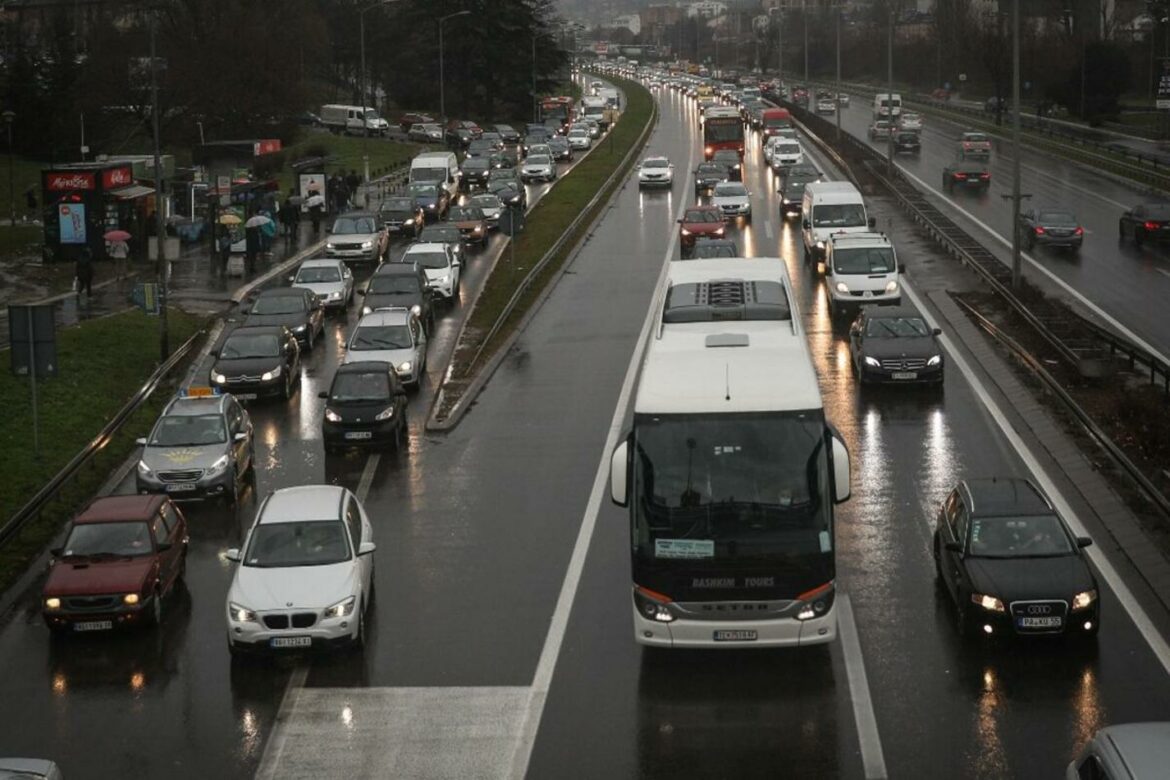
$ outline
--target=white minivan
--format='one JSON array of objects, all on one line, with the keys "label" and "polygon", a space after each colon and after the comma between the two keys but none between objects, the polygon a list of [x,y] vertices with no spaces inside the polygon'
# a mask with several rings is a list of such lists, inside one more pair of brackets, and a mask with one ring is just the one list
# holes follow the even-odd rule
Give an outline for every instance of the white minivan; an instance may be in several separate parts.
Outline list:
[{"label": "white minivan", "polygon": [[330,104],[321,106],[320,117],[323,125],[334,133],[385,136],[389,130],[389,123],[372,108],[348,105]]},{"label": "white minivan", "polygon": [[862,195],[852,183],[839,181],[815,181],[806,186],[802,200],[801,213],[805,263],[810,264],[823,258],[826,244],[830,236],[840,233],[868,233],[875,223],[868,219]]},{"label": "white minivan", "polygon": [[901,303],[901,272],[905,269],[898,263],[894,246],[885,234],[876,232],[846,233],[830,236],[826,246],[825,263],[826,289],[828,294],[830,317],[833,322],[854,316],[862,305],[897,305]]},{"label": "white minivan", "polygon": [[453,200],[458,197],[459,183],[461,174],[457,157],[453,152],[445,151],[421,153],[412,160],[409,176],[409,183],[424,182],[436,182],[441,184]]}]

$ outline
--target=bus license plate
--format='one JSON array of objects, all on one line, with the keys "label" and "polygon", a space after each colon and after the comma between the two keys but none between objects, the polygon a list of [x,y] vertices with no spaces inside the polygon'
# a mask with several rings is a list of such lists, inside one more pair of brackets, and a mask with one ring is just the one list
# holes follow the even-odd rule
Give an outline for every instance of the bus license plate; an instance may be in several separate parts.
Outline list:
[{"label": "bus license plate", "polygon": [[1062,625],[1062,618],[1058,617],[1022,617],[1018,619],[1018,624],[1020,628],[1060,628]]},{"label": "bus license plate", "polygon": [[759,638],[756,630],[718,630],[714,632],[714,641],[720,642],[723,641],[755,641]]},{"label": "bus license plate", "polygon": [[892,375],[892,379],[897,380],[914,380],[918,377],[916,372],[893,372]]},{"label": "bus license plate", "polygon": [[110,620],[102,620],[100,621],[85,621],[74,623],[74,632],[111,630],[113,627],[113,622]]},{"label": "bus license plate", "polygon": [[312,646],[312,638],[307,636],[295,636],[293,637],[278,637],[270,639],[270,646],[273,648],[299,648]]}]

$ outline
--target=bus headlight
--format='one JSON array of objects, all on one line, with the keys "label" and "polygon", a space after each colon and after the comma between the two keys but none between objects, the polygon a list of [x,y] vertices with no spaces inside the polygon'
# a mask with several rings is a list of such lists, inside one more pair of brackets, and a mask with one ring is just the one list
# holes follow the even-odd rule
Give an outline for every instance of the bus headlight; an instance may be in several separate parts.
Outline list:
[{"label": "bus headlight", "polygon": [[795,616],[797,620],[804,621],[825,616],[832,607],[835,596],[834,584],[830,582],[801,594],[796,599],[803,603]]},{"label": "bus headlight", "polygon": [[640,615],[648,620],[667,623],[675,621],[675,617],[667,606],[670,600],[668,597],[640,587],[635,587],[634,592],[635,607]]}]

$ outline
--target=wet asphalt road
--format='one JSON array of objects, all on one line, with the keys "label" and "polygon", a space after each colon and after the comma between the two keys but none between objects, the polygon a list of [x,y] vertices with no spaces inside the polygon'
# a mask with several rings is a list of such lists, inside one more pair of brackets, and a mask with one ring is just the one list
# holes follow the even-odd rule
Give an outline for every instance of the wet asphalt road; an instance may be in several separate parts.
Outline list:
[{"label": "wet asphalt road", "polygon": [[[665,92],[660,123],[646,151],[670,155],[677,168],[673,192],[641,193],[629,182],[461,425],[446,437],[421,433],[422,399],[412,404],[410,451],[370,461],[360,453],[325,457],[319,442],[320,404],[346,330],[339,317],[308,362],[301,392],[287,404],[253,405],[259,465],[257,483],[235,515],[217,506],[192,507],[188,588],[160,632],[52,644],[36,613],[35,592],[0,631],[0,701],[20,704],[0,709],[0,752],[54,757],[71,777],[247,777],[261,764],[295,659],[233,666],[224,647],[222,606],[231,571],[219,555],[236,544],[261,495],[271,488],[326,481],[357,489],[366,468],[374,469],[365,505],[375,526],[379,597],[365,654],[308,661],[305,693],[368,687],[384,692],[527,690],[543,671],[552,674],[528,765],[530,777],[861,777],[858,736],[841,644],[801,651],[643,654],[631,638],[627,522],[623,511],[602,500],[555,668],[542,652],[582,520],[592,516],[589,500],[619,395],[681,205],[693,200],[687,176],[699,148],[695,108],[675,92]],[[957,642],[951,610],[937,597],[928,543],[935,505],[961,476],[1026,472],[959,371],[949,372],[943,393],[860,393],[848,370],[845,341],[829,327],[822,283],[802,265],[795,223],[780,221],[773,177],[763,169],[757,143],[750,143],[747,184],[754,194],[754,222],[733,232],[747,255],[779,255],[787,264],[799,294],[829,417],[846,438],[854,457],[854,496],[838,513],[839,578],[851,598],[889,777],[1054,777],[1094,729],[1107,723],[1170,718],[1170,679],[1109,591],[1103,592],[1103,629],[1096,649],[1045,642],[1004,649],[964,647]],[[943,288],[958,283],[923,245],[908,238],[898,246],[913,281]],[[406,736],[392,720],[376,744],[387,757]],[[320,749],[354,751],[324,725]],[[268,756],[278,776],[296,774],[297,765]]]}]

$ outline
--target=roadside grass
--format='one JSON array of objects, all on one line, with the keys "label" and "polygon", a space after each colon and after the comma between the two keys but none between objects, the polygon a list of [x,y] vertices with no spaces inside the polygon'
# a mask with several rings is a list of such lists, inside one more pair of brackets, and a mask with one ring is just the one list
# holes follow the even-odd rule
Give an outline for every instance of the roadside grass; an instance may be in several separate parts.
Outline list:
[{"label": "roadside grass", "polygon": [[[654,102],[649,92],[637,82],[611,78],[624,92],[628,100],[626,109],[613,129],[597,143],[593,151],[540,200],[527,217],[525,230],[515,240],[515,257],[512,261],[512,246],[505,249],[479,296],[452,364],[450,389],[455,392],[489,361],[493,353],[503,345],[550,282],[559,275],[565,260],[588,230],[597,213],[606,208],[609,195],[623,184],[624,176],[618,176],[582,221],[554,259],[549,262],[530,286],[499,331],[486,346],[478,362],[470,367],[470,361],[525,276],[551,248],[618,167],[654,115]],[[454,398],[444,398],[444,407],[449,410]],[[635,154],[630,161],[631,168],[637,158]]]},{"label": "roadside grass", "polygon": [[[40,456],[34,456],[30,380],[4,372],[0,377],[0,403],[8,412],[0,421],[0,448],[7,454],[4,480],[0,480],[0,524],[6,523],[30,498],[98,434],[100,430],[133,395],[158,365],[158,320],[137,310],[87,321],[78,326],[57,331],[58,378],[37,380]],[[176,387],[177,379],[162,383],[138,411],[61,492],[59,498],[23,528],[18,536],[0,550],[0,592],[13,582],[83,503],[93,496],[108,477],[133,450],[135,438],[145,435]],[[173,308],[168,313],[171,345],[181,344],[204,325],[203,320]],[[182,376],[181,366],[172,375]]]},{"label": "roadside grass", "polygon": [[356,136],[336,135],[329,132],[306,131],[297,142],[286,148],[286,164],[278,176],[282,192],[286,192],[295,184],[295,176],[290,164],[303,157],[312,157],[324,152],[329,159],[325,166],[326,173],[331,174],[338,170],[363,172],[363,155],[369,155],[370,173],[372,179],[407,164],[416,154],[428,150],[426,146],[387,140],[379,137],[364,138]]},{"label": "roadside grass", "polygon": [[14,225],[0,225],[0,257],[20,257],[34,255],[39,258],[43,229],[40,225],[22,224],[18,223]]}]

